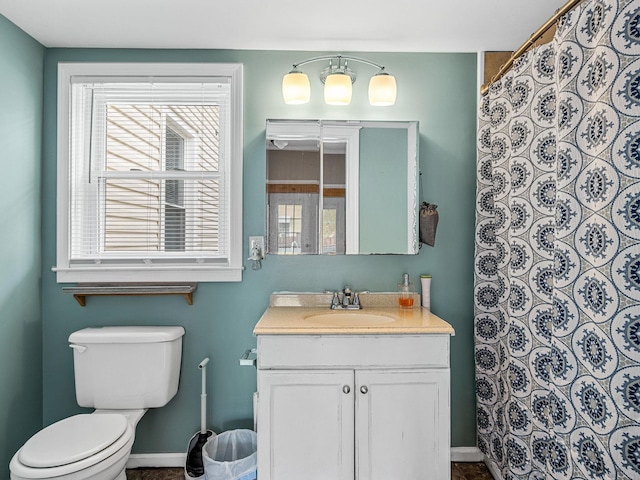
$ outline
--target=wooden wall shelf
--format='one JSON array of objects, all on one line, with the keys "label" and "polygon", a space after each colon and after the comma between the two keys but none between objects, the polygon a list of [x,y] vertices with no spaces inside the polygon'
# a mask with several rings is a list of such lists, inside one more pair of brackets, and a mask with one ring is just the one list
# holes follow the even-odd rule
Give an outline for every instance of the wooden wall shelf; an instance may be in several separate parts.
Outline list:
[{"label": "wooden wall shelf", "polygon": [[86,306],[86,296],[101,296],[146,295],[183,295],[188,305],[193,305],[193,292],[197,289],[197,284],[193,283],[187,284],[79,284],[74,287],[62,287],[63,293],[71,293],[81,306]]}]

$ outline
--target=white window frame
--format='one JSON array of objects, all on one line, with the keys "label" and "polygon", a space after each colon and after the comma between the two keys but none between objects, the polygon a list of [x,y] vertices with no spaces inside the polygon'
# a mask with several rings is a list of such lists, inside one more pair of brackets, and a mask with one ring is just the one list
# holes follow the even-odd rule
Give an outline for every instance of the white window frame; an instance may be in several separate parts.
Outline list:
[{"label": "white window frame", "polygon": [[[219,63],[75,63],[61,62],[58,66],[58,108],[57,123],[58,127],[57,168],[57,260],[54,269],[58,283],[108,282],[233,282],[242,280],[242,180],[243,154],[243,64]],[[78,265],[70,261],[70,191],[69,176],[71,159],[70,150],[71,86],[73,81],[80,77],[109,81],[109,77],[162,77],[181,78],[212,77],[223,78],[231,85],[231,100],[230,104],[231,126],[226,172],[228,212],[228,255],[223,263],[184,263],[168,264],[147,262],[141,255],[139,263],[106,264]]]}]

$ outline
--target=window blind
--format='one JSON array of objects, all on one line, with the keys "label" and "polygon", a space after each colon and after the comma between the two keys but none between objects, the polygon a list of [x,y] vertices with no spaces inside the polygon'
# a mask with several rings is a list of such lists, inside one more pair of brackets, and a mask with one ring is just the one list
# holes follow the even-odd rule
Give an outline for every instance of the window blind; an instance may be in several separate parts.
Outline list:
[{"label": "window blind", "polygon": [[152,264],[227,263],[229,255],[229,196],[230,85],[222,80],[173,82],[166,79],[145,79],[99,82],[80,79],[72,82],[71,91],[70,167],[69,260],[71,264]]}]

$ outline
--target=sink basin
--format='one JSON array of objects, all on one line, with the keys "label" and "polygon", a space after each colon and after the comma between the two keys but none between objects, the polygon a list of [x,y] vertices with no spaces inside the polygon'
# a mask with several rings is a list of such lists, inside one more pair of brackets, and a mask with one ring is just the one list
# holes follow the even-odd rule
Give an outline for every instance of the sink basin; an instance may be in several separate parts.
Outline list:
[{"label": "sink basin", "polygon": [[364,313],[360,311],[353,312],[335,312],[323,314],[318,314],[305,317],[305,320],[312,323],[330,326],[364,326],[385,324],[394,322],[396,319],[393,317],[378,314]]}]

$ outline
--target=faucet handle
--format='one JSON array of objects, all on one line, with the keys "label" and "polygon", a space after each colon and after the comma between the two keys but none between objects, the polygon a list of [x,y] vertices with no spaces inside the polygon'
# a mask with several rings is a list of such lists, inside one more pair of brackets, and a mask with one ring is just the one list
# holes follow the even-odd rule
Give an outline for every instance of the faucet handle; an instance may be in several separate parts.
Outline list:
[{"label": "faucet handle", "polygon": [[334,291],[331,303],[331,308],[334,309],[340,304],[339,296],[337,291]]},{"label": "faucet handle", "polygon": [[359,294],[360,293],[356,292],[354,294],[353,305],[356,306],[360,307]]}]

